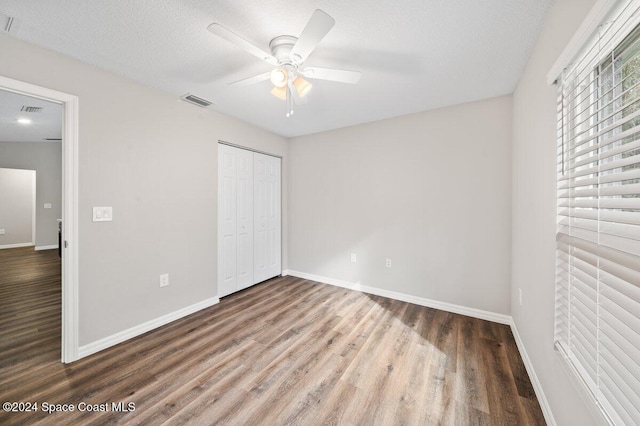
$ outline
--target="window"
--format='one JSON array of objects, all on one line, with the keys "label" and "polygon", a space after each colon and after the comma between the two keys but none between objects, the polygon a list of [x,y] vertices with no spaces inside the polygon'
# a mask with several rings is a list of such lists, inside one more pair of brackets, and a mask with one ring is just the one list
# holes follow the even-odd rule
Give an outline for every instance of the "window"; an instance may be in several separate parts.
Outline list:
[{"label": "window", "polygon": [[601,26],[597,37],[579,58],[564,71],[559,81],[558,124],[558,215],[555,336],[557,348],[564,356],[610,422],[617,425],[640,425],[640,28],[635,21],[640,10],[640,1],[626,1],[616,12],[615,17]]}]

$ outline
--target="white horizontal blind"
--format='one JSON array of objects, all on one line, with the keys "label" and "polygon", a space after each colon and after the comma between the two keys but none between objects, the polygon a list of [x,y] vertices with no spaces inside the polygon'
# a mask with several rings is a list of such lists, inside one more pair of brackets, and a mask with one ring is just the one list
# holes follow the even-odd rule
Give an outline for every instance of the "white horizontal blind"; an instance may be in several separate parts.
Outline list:
[{"label": "white horizontal blind", "polygon": [[640,28],[637,21],[640,14],[640,0],[623,1],[610,19],[600,27],[599,35],[586,47],[583,55],[565,71],[559,80],[558,115],[558,216],[555,337],[557,346],[577,373],[611,423],[618,425],[640,425]]}]

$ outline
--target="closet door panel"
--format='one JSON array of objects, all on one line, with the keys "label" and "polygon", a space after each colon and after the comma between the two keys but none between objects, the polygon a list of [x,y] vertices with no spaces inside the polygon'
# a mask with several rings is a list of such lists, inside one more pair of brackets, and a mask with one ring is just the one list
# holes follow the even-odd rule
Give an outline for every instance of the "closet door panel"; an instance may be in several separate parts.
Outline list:
[{"label": "closet door panel", "polygon": [[237,291],[236,255],[237,247],[237,196],[236,192],[237,182],[237,160],[234,148],[219,144],[218,155],[218,201],[219,205],[218,216],[218,296],[221,297]]},{"label": "closet door panel", "polygon": [[266,252],[267,248],[266,207],[266,169],[267,156],[254,153],[254,245],[254,279],[255,283],[263,281],[266,274]]},{"label": "closet door panel", "polygon": [[253,180],[253,153],[246,150],[238,149],[237,157],[238,161],[237,172],[237,276],[237,281],[238,291],[254,284],[253,271],[253,258],[254,254],[253,243],[253,191],[254,187]]},{"label": "closet door panel", "polygon": [[255,205],[254,212],[254,282],[260,282],[281,274],[281,232],[280,228],[281,202],[280,186],[281,160],[275,157],[254,153],[254,201]]}]

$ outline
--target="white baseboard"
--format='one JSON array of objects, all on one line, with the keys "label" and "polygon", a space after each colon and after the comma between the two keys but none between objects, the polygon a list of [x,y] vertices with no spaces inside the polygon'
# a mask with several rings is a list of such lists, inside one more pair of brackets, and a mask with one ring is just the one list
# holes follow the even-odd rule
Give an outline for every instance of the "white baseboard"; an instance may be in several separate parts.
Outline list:
[{"label": "white baseboard", "polygon": [[545,395],[540,382],[536,374],[523,342],[520,336],[515,323],[511,317],[510,326],[522,359],[540,405],[547,425],[552,426],[556,426],[557,424],[555,420],[548,401]]},{"label": "white baseboard", "polygon": [[105,349],[118,344],[179,319],[191,314],[219,303],[219,297],[214,297],[197,303],[136,326],[119,332],[91,343],[79,347],[78,352],[78,359],[88,356]]},{"label": "white baseboard", "polygon": [[306,273],[292,270],[286,270],[281,272],[283,276],[288,275],[358,291],[428,307],[485,320],[508,325],[512,323],[511,316],[449,303],[434,300],[392,291],[331,278]]},{"label": "white baseboard", "polygon": [[35,249],[37,251],[43,250],[47,250],[58,249],[58,245],[56,244],[54,245],[36,246]]},{"label": "white baseboard", "polygon": [[0,245],[0,249],[7,249],[14,248],[25,247],[34,246],[34,243],[15,243],[17,244],[12,244]]}]

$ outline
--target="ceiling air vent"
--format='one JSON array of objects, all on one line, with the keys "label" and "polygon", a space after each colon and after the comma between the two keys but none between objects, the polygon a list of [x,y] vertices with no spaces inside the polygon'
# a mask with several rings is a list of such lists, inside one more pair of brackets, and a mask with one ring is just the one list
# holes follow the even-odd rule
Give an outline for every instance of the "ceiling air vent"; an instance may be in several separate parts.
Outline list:
[{"label": "ceiling air vent", "polygon": [[0,12],[0,32],[4,32],[13,34],[17,33],[18,29],[20,25],[20,21],[15,18],[11,17]]},{"label": "ceiling air vent", "polygon": [[209,101],[191,94],[188,93],[180,97],[181,99],[185,101],[201,107],[205,108],[213,104]]},{"label": "ceiling air vent", "polygon": [[42,111],[43,107],[26,106],[22,106],[21,110],[20,111],[31,113],[38,113]]}]

